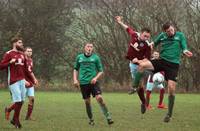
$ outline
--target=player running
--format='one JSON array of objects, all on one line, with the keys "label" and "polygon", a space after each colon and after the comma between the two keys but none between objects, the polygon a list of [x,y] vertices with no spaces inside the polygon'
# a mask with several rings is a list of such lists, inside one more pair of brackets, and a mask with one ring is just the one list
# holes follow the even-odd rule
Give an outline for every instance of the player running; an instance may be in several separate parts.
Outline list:
[{"label": "player running", "polygon": [[83,98],[85,103],[86,109],[87,114],[89,119],[89,124],[91,125],[95,125],[92,112],[90,95],[92,94],[96,99],[100,106],[103,113],[107,120],[107,122],[109,125],[114,123],[104,101],[101,94],[102,94],[99,84],[98,79],[102,76],[103,72],[103,69],[99,56],[95,54],[93,54],[93,44],[89,43],[86,43],[85,48],[84,47],[85,52],[81,54],[80,54],[76,57],[76,61],[74,66],[73,77],[74,85],[77,87],[81,86],[80,87],[82,95]]}]

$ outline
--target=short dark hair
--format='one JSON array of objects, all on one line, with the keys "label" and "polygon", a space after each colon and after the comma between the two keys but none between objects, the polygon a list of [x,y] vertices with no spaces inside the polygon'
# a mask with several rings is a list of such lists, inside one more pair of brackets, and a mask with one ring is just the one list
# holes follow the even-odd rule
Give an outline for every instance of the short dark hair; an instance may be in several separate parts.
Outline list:
[{"label": "short dark hair", "polygon": [[144,32],[151,33],[151,30],[149,28],[145,27],[141,29],[142,34]]},{"label": "short dark hair", "polygon": [[165,32],[170,26],[172,26],[174,25],[170,22],[167,22],[163,24],[162,28]]},{"label": "short dark hair", "polygon": [[25,47],[25,51],[28,49],[32,49],[32,48],[28,46],[29,47]]},{"label": "short dark hair", "polygon": [[11,38],[11,44],[12,44],[20,40],[23,40],[22,37],[15,36]]}]

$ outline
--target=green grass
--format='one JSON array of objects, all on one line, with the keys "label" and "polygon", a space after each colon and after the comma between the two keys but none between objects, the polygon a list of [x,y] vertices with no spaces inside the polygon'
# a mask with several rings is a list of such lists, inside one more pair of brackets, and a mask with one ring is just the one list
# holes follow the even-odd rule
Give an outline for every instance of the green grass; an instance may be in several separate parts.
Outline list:
[{"label": "green grass", "polygon": [[[27,104],[28,103],[24,104],[23,109],[21,113],[21,120],[23,127],[22,131],[200,131],[200,95],[190,94],[177,94],[176,99],[173,119],[170,123],[166,123],[162,122],[164,116],[167,110],[163,110],[155,109],[147,111],[145,115],[141,115],[140,110],[140,105],[139,100],[136,94],[130,96],[124,93],[104,93],[103,96],[115,122],[113,126],[108,126],[102,114],[98,105],[94,98],[92,101],[94,120],[95,118],[95,126],[88,126],[88,120],[86,116],[84,104],[79,93],[55,92],[36,92],[36,102],[33,114],[33,116],[37,121],[26,121],[24,120],[26,112]],[[0,91],[0,131],[12,131],[16,130],[9,122],[4,119],[4,107],[10,103],[10,97],[8,91]],[[153,94],[151,102],[152,106],[156,107],[158,99],[158,94]],[[165,97],[165,103],[167,103],[167,97]]]}]

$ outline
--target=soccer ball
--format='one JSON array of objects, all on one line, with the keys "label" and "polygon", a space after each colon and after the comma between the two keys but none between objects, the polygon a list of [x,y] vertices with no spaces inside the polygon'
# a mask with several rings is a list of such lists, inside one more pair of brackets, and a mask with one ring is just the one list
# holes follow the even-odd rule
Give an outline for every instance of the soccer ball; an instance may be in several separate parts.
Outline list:
[{"label": "soccer ball", "polygon": [[160,84],[164,82],[164,75],[159,72],[154,74],[152,79],[154,83],[156,83]]}]

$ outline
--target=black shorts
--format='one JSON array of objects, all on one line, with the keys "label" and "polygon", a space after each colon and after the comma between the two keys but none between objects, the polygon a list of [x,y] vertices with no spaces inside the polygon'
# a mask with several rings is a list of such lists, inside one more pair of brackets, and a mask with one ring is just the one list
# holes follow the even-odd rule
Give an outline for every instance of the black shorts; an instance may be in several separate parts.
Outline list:
[{"label": "black shorts", "polygon": [[83,100],[84,99],[90,98],[91,93],[94,98],[96,95],[102,94],[101,90],[99,86],[99,85],[98,81],[96,84],[92,84],[80,85],[82,96]]},{"label": "black shorts", "polygon": [[161,59],[157,59],[159,60],[151,60],[151,62],[154,68],[154,73],[162,71],[164,71],[165,75],[165,79],[168,80],[172,80],[176,82],[177,81],[177,77],[179,68],[179,64],[174,63],[166,61],[167,60]]}]

